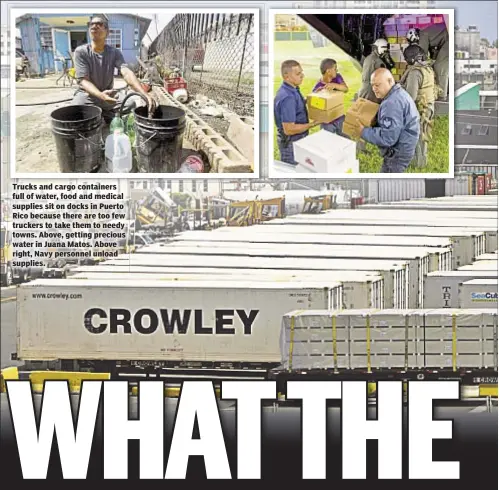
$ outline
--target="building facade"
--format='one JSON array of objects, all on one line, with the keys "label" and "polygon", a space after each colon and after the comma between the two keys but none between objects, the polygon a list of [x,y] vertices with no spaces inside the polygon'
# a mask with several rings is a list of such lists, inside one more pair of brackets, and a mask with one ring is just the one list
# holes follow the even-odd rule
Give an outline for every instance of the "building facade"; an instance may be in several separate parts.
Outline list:
[{"label": "building facade", "polygon": [[455,73],[475,73],[477,74],[482,73],[497,73],[497,67],[498,63],[497,60],[490,60],[467,58],[469,59],[455,59]]},{"label": "building facade", "polygon": [[472,25],[465,29],[463,28],[459,28],[455,29],[455,41],[454,39],[455,49],[469,52],[470,58],[475,59],[480,59],[480,50],[481,42],[480,33],[476,26]]},{"label": "building facade", "polygon": [[[62,71],[64,59],[72,66],[73,53],[78,46],[89,42],[88,23],[93,13],[86,14],[76,14],[69,16],[65,14],[27,14],[16,19],[16,27],[21,31],[21,40],[24,51],[30,62],[30,67],[33,73],[43,76],[49,73]],[[151,20],[131,14],[108,14],[110,32],[107,40],[108,44],[121,50],[126,62],[131,65],[137,64],[137,59],[141,53],[141,42],[149,27]]]}]

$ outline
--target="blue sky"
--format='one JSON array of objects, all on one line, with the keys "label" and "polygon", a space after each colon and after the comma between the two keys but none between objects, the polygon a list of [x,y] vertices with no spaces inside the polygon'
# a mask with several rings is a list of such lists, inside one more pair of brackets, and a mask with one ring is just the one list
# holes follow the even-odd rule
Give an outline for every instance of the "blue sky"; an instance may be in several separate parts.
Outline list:
[{"label": "blue sky", "polygon": [[455,11],[455,24],[465,28],[469,25],[477,25],[482,37],[487,38],[491,43],[498,38],[498,1],[438,1],[437,6],[443,8],[453,8]]}]

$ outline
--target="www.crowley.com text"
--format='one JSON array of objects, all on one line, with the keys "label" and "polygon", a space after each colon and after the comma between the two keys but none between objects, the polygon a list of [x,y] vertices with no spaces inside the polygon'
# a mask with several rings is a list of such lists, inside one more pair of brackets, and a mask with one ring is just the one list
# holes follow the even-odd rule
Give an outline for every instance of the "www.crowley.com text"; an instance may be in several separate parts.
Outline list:
[{"label": "www.crowley.com text", "polygon": [[83,295],[80,293],[69,294],[67,293],[35,293],[32,295],[33,299],[61,299],[65,300],[74,299],[82,299]]}]

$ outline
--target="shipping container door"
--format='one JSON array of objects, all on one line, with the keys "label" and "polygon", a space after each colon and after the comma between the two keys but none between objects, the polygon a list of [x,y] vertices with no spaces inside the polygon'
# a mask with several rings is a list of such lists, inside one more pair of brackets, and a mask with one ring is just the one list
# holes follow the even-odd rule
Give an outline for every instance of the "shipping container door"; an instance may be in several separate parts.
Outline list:
[{"label": "shipping container door", "polygon": [[445,190],[445,179],[425,179],[425,197],[428,198],[444,197],[446,195]]},{"label": "shipping container door", "polygon": [[70,35],[69,31],[54,28],[53,33],[54,43],[53,41],[54,49],[54,58],[55,68],[57,72],[62,72],[63,68],[63,59],[69,59],[70,47]]}]

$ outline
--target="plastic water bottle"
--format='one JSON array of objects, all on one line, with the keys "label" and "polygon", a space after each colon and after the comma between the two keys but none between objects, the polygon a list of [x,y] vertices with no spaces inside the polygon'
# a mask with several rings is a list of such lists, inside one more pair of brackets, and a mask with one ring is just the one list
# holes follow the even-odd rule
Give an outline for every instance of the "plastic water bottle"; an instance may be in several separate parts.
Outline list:
[{"label": "plastic water bottle", "polygon": [[107,167],[109,173],[129,173],[132,168],[132,153],[131,144],[128,136],[124,134],[124,125],[120,128],[118,124],[106,139],[105,150],[105,156]]}]

